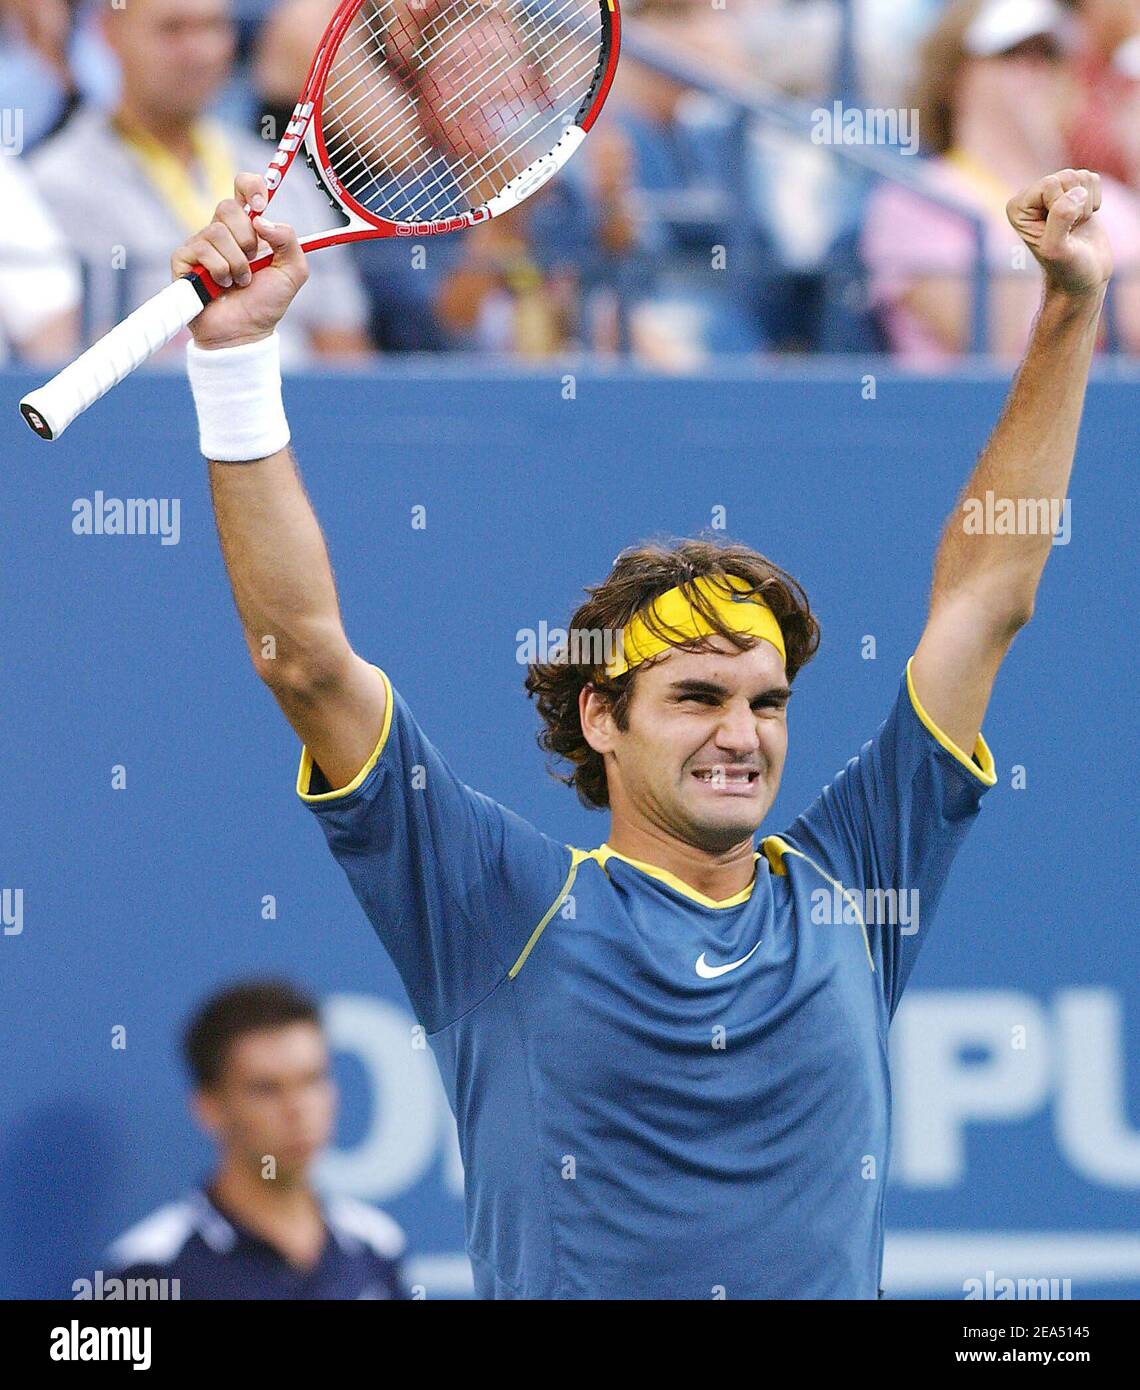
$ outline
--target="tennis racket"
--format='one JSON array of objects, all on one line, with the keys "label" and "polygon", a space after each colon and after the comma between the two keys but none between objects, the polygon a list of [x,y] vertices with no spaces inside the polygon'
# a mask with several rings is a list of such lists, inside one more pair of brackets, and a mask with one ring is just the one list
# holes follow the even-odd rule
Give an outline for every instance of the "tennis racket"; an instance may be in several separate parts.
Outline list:
[{"label": "tennis racket", "polygon": [[[299,100],[266,172],[270,201],[300,151],[340,218],[340,225],[299,239],[304,252],[370,238],[432,235],[474,226],[509,210],[541,188],[576,150],[595,121],[611,88],[619,53],[620,21],[617,0],[343,0],[324,33]],[[186,327],[222,290],[200,265],[149,300],[50,381],[21,400],[20,410],[33,431],[46,440],[57,439],[74,419]],[[271,262],[270,254],[250,262],[255,272]]]}]

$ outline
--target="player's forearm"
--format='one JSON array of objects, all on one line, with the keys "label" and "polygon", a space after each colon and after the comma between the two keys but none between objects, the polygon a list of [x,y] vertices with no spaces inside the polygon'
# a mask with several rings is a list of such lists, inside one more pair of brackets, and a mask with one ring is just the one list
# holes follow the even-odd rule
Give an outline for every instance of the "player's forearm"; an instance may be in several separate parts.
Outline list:
[{"label": "player's forearm", "polygon": [[979,615],[999,626],[1017,627],[1031,615],[1039,582],[1067,496],[1088,375],[1104,293],[1081,295],[1047,292],[1030,343],[1001,417],[944,530],[934,569],[932,604],[966,591],[977,602]]},{"label": "player's forearm", "polygon": [[210,462],[210,485],[221,548],[250,654],[260,675],[271,685],[303,685],[317,679],[318,673],[348,655],[349,647],[343,630],[331,567],[325,542],[290,449],[286,448],[258,462],[242,464]]},{"label": "player's forearm", "polygon": [[[289,448],[290,431],[283,404],[276,327],[309,273],[295,233],[289,226],[248,215],[246,208],[265,208],[269,191],[262,175],[240,174],[235,181],[235,198],[219,203],[214,222],[177,251],[171,261],[175,277],[203,265],[218,283],[233,286],[209,304],[192,323],[186,361],[198,418],[199,446],[210,463],[211,488],[221,545],[247,643],[256,668],[332,789],[348,786],[377,747],[388,713],[386,686],[380,672],[352,652],[341,623],[333,577],[321,531]],[[254,275],[250,262],[265,240],[273,260]]]}]

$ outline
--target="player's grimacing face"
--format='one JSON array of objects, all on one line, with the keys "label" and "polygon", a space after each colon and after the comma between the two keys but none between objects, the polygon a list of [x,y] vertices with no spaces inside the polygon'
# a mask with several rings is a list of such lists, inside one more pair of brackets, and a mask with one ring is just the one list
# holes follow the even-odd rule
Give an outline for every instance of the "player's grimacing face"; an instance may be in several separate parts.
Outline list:
[{"label": "player's grimacing face", "polygon": [[328,1144],[332,1131],[336,1096],[325,1039],[314,1024],[302,1022],[250,1033],[236,1039],[229,1050],[219,1085],[198,1097],[198,1113],[219,1145],[258,1167],[271,1155],[279,1177],[301,1176],[318,1153]]},{"label": "player's grimacing face", "polygon": [[638,818],[700,847],[722,852],[755,833],[776,797],[787,749],[786,707],[789,693],[782,659],[776,648],[764,640],[743,652],[719,636],[712,651],[672,650],[638,672],[625,731],[614,731],[612,757],[607,763],[613,814]]}]

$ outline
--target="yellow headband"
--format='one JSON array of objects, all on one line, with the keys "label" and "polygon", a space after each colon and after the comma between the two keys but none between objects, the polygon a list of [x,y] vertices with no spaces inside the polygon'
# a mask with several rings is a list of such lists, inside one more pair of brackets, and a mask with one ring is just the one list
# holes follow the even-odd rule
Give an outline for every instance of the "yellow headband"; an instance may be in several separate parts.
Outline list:
[{"label": "yellow headband", "polygon": [[[766,640],[775,646],[786,663],[786,649],[780,626],[772,610],[752,593],[753,585],[735,575],[698,577],[687,586],[678,586],[657,597],[643,612],[635,615],[624,631],[623,652],[606,666],[606,677],[612,679],[669,648],[713,634],[716,630],[692,602],[686,590],[696,590],[731,631]],[[651,614],[656,626],[675,635],[671,639],[660,636],[648,626],[645,614]]]}]

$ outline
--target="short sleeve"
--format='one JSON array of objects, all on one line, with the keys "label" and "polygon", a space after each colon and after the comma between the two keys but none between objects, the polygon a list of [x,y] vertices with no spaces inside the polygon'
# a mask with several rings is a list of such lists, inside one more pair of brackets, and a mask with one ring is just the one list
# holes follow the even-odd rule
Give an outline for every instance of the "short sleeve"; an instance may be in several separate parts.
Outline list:
[{"label": "short sleeve", "polygon": [[931,924],[953,860],[979,810],[982,796],[996,781],[992,754],[980,732],[972,756],[965,755],[930,719],[917,697],[908,661],[894,706],[876,733],[781,837],[853,894],[864,919],[868,945],[892,1016]]},{"label": "short sleeve", "polygon": [[332,853],[342,867],[361,906],[393,960],[421,1021],[432,1033],[448,1025],[487,996],[508,975],[559,900],[570,870],[571,850],[539,832],[524,819],[461,782],[417,724],[404,701],[381,672],[388,693],[386,725],[368,762],[348,786],[331,791],[306,749],[302,753],[296,792],[318,817]]}]

